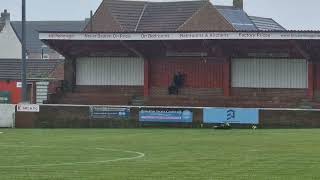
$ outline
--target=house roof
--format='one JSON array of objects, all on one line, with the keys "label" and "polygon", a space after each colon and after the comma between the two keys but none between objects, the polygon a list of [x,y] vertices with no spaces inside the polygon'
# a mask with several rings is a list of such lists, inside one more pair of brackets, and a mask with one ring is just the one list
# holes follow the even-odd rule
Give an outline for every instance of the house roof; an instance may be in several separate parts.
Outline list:
[{"label": "house roof", "polygon": [[[27,59],[27,78],[30,79],[52,78],[56,78],[54,77],[50,77],[50,75],[55,69],[59,64],[64,63],[64,60],[58,60],[52,59],[48,60],[38,59]],[[21,60],[19,59],[0,59],[0,79],[5,79],[16,80],[21,79]]]},{"label": "house roof", "polygon": [[271,18],[265,18],[261,17],[249,16],[250,20],[254,23],[258,30],[263,31],[282,31],[286,29],[283,27],[274,20]]},{"label": "house roof", "polygon": [[[201,12],[206,11],[205,14],[211,13],[213,18],[204,17],[205,21],[196,23],[188,29],[201,30],[201,27],[207,27],[207,24],[213,23],[212,19],[216,18],[218,16],[212,11],[207,11],[205,7],[209,6],[217,10],[222,16],[234,29],[239,31],[278,30],[286,30],[272,19],[268,18],[259,18],[249,17],[243,9],[236,8],[232,6],[223,6],[213,5],[207,0],[160,2],[138,1],[106,0],[104,0],[96,12],[93,20],[96,26],[99,27],[97,31],[102,32],[114,32],[118,31],[131,32],[158,32],[169,31],[171,32],[176,31],[193,17]],[[111,26],[103,26],[102,23],[107,23]],[[118,29],[113,27],[118,26]]]},{"label": "house roof", "polygon": [[[122,31],[126,31],[130,32],[135,31],[143,32],[152,31],[175,31],[195,13],[208,2],[203,0],[191,1],[162,2],[136,1],[104,0],[99,8],[95,14],[94,18],[104,13],[108,12],[121,27]],[[97,22],[100,23],[109,23],[104,21],[105,22]]]},{"label": "house roof", "polygon": [[[44,44],[39,40],[39,35],[38,31],[46,31],[51,30],[59,32],[68,30],[69,31],[82,31],[85,25],[85,21],[27,21],[26,24],[26,31],[27,35],[26,39],[27,51],[30,52],[36,53],[40,53]],[[22,30],[21,21],[12,21],[11,23],[20,40],[21,40],[22,35]]]}]

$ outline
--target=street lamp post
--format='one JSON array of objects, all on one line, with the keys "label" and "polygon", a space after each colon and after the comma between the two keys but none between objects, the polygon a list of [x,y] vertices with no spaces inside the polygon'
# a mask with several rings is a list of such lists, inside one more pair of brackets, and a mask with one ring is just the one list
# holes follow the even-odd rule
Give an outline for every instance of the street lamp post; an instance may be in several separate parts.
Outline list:
[{"label": "street lamp post", "polygon": [[27,72],[26,63],[26,0],[22,0],[22,55],[21,72],[22,90],[22,102],[27,102],[27,83],[26,76]]}]

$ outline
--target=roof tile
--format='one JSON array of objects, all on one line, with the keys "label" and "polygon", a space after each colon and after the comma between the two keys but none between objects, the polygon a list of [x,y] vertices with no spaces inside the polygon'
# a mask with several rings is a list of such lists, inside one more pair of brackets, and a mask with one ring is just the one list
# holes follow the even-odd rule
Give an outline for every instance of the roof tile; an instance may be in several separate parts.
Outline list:
[{"label": "roof tile", "polygon": [[[64,60],[58,60],[52,59],[48,60],[38,59],[27,59],[27,77],[28,79],[33,78],[33,79],[40,78],[51,78],[50,75],[59,64],[64,63]],[[17,80],[21,78],[21,60],[19,59],[0,59],[0,79],[6,79]]]}]

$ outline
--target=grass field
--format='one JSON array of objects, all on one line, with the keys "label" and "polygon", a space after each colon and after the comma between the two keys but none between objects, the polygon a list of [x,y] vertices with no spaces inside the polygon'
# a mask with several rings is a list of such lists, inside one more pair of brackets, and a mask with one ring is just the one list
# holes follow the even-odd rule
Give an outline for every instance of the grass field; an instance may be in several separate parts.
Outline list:
[{"label": "grass field", "polygon": [[231,130],[226,131],[190,129],[91,129],[33,130],[22,130],[0,129],[0,157],[0,180],[7,180],[27,179],[92,180],[107,179],[116,180],[140,180],[201,179],[266,179],[286,179],[290,180],[297,179],[320,179],[320,130]]}]

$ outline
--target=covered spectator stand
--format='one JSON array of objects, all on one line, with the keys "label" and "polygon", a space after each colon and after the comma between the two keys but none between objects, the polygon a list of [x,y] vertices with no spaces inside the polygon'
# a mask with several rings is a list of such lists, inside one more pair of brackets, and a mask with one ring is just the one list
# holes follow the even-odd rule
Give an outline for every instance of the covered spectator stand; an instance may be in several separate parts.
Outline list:
[{"label": "covered spectator stand", "polygon": [[[174,105],[197,106],[223,106],[246,107],[298,107],[305,106],[318,107],[318,96],[320,88],[320,68],[319,64],[320,32],[314,31],[212,31],[208,32],[152,32],[148,33],[130,32],[113,33],[67,32],[40,32],[40,39],[49,46],[66,57],[65,72],[65,79],[70,87],[70,91],[58,102],[74,104],[134,104],[137,99],[144,105]],[[179,72],[184,74],[184,83],[180,90],[178,95],[169,95],[168,89],[172,83],[174,75]]]}]

